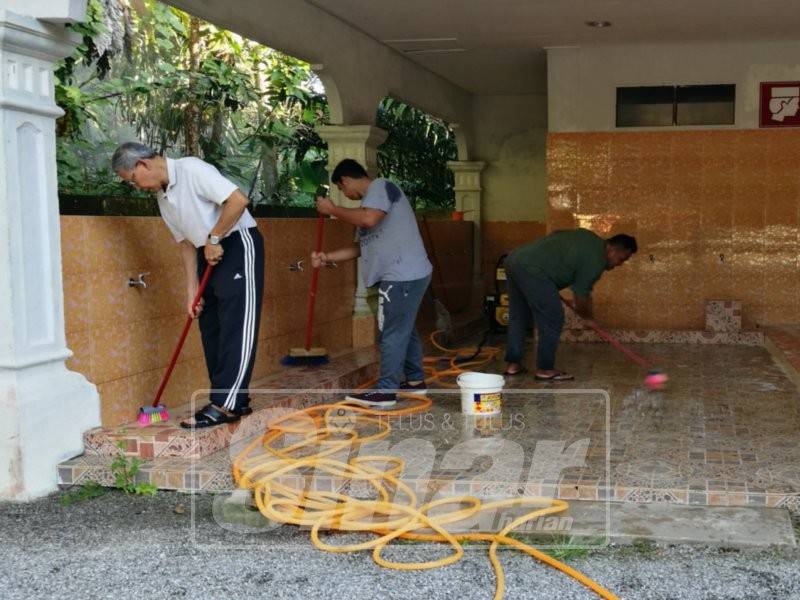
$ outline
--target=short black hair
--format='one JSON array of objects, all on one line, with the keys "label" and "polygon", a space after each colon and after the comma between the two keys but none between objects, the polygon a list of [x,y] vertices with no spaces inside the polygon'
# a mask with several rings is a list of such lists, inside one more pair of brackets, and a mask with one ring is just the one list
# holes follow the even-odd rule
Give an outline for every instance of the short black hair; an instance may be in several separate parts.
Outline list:
[{"label": "short black hair", "polygon": [[625,234],[617,234],[606,240],[607,244],[613,246],[630,251],[632,254],[637,252],[638,246],[635,237]]},{"label": "short black hair", "polygon": [[341,183],[342,177],[348,177],[356,179],[367,178],[368,176],[367,172],[356,160],[347,158],[340,161],[334,170],[331,177],[331,181],[335,184]]}]

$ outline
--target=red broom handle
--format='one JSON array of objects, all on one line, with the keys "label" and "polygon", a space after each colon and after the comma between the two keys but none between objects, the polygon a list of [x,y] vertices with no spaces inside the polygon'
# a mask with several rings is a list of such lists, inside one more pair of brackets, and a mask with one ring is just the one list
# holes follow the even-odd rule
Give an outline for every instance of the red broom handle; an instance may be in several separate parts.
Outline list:
[{"label": "red broom handle", "polygon": [[[311,347],[313,331],[313,318],[320,266],[313,267],[312,278],[309,292],[307,308],[307,319],[305,337],[305,349],[308,351]],[[317,253],[321,252],[323,239],[325,216],[320,213],[317,220],[315,251]]]},{"label": "red broom handle", "polygon": [[[171,358],[170,363],[162,379],[159,387],[152,404],[153,407],[158,406],[160,399],[175,366],[191,326],[193,319],[190,315],[185,324],[180,338]],[[206,267],[200,282],[197,293],[192,304],[192,312],[193,314],[201,299],[211,274],[213,267],[209,262]]]},{"label": "red broom handle", "polygon": [[[651,367],[650,363],[640,356],[625,346],[611,334],[602,329],[596,324],[593,321],[586,324],[600,337],[609,343],[615,348],[641,367],[647,369]],[[567,302],[561,295],[560,297],[562,302],[574,311],[574,307]]]}]

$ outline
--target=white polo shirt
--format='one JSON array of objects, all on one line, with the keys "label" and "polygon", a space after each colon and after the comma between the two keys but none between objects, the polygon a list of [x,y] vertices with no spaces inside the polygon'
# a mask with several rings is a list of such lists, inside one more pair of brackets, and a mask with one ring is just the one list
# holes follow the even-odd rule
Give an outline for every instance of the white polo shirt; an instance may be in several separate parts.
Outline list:
[{"label": "white polo shirt", "polygon": [[[216,225],[222,210],[222,204],[238,188],[234,183],[223,177],[215,167],[194,156],[178,159],[166,158],[169,182],[165,191],[159,191],[157,197],[160,213],[177,242],[187,240],[198,248],[205,245],[211,229]],[[228,233],[256,226],[256,222],[246,208],[238,221]]]}]

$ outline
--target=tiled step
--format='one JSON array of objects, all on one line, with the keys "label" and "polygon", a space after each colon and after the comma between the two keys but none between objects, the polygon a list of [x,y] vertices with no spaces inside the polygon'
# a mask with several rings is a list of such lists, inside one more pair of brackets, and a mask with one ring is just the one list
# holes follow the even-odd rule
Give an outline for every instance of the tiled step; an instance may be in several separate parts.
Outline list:
[{"label": "tiled step", "polygon": [[[569,500],[569,509],[562,516],[569,529],[549,531],[550,523],[544,518],[545,529],[538,527],[540,521],[533,521],[528,526],[519,528],[518,533],[541,536],[569,534],[575,542],[593,546],[610,541],[621,545],[645,539],[660,543],[697,543],[742,548],[758,546],[796,547],[789,511],[760,505],[741,506],[722,492],[712,503],[696,504],[681,502],[662,490],[652,490],[653,495],[663,499],[654,501],[631,495],[623,498],[616,495],[611,502],[578,500],[554,490],[555,497]],[[143,465],[135,480],[153,484],[162,489],[190,492],[221,493],[221,522],[246,525],[252,528],[267,527],[269,522],[252,507],[252,493],[245,490],[235,490],[230,468],[231,456],[224,450],[198,460],[180,459],[156,459]],[[539,486],[509,489],[500,484],[435,481],[405,480],[423,501],[434,494],[461,495],[466,493],[486,501],[540,494]],[[114,486],[109,456],[83,456],[59,466],[59,480],[62,485],[79,485],[91,479],[103,485]],[[280,484],[310,491],[338,491],[358,497],[372,497],[368,486],[348,485],[333,477],[310,476],[306,479],[296,476],[277,478]],[[486,530],[496,529],[495,516],[490,519],[475,517],[458,524],[459,531],[473,531],[479,526]],[[503,514],[505,523],[528,511],[529,507],[506,509]]]},{"label": "tiled step", "polygon": [[136,421],[109,428],[95,428],[85,434],[85,456],[90,457],[111,457],[119,455],[121,445],[126,456],[147,459],[196,459],[228,447],[232,439],[241,440],[264,432],[268,422],[279,408],[301,408],[326,399],[326,394],[303,394],[302,390],[343,390],[355,388],[376,375],[378,354],[374,346],[340,355],[324,366],[288,368],[251,384],[251,405],[253,413],[239,422],[195,431],[181,428],[178,424],[206,402],[198,397],[194,410],[190,403],[170,411],[170,420],[141,428]]},{"label": "tiled step", "polygon": [[[539,496],[551,497],[572,502],[608,502],[628,504],[650,504],[681,507],[721,507],[762,509],[767,508],[782,508],[800,517],[800,503],[796,492],[778,486],[759,494],[746,494],[737,490],[720,490],[708,492],[694,492],[687,489],[670,489],[661,487],[635,486],[621,480],[605,487],[600,481],[577,485],[566,476],[557,481],[529,481],[522,485],[517,482],[477,480],[467,472],[456,472],[445,477],[435,475],[425,478],[402,477],[403,482],[411,488],[422,502],[437,496],[454,496],[469,495],[485,500]],[[232,462],[248,440],[242,440],[235,450],[223,449],[199,459],[179,458],[158,458],[143,462],[135,479],[137,483],[150,483],[160,489],[187,492],[233,492],[236,488],[232,475]],[[92,480],[104,486],[115,486],[114,473],[111,467],[114,456],[94,455],[82,455],[58,465],[58,483],[63,486],[81,485]],[[310,491],[335,491],[359,497],[370,497],[374,491],[366,482],[348,482],[336,477],[307,471],[304,475],[293,474],[278,478],[277,482],[290,487]]]},{"label": "tiled step", "polygon": [[765,346],[790,380],[800,389],[800,325],[787,325],[785,326],[774,326],[766,328],[766,335]]},{"label": "tiled step", "polygon": [[[231,491],[235,488],[231,471],[232,457],[226,448],[200,458],[157,458],[143,461],[135,478],[135,483],[151,483],[160,489],[189,492],[200,491],[216,492]],[[110,455],[93,455],[85,454],[59,464],[58,469],[58,484],[64,486],[82,485],[90,481],[94,481],[104,486],[115,487],[115,474],[110,465],[116,458]]]}]

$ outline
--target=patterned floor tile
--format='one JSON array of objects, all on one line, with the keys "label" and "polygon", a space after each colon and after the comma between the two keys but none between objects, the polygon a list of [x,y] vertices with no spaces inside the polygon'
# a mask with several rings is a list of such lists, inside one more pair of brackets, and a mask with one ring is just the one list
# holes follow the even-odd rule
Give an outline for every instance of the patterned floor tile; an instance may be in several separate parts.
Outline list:
[{"label": "patterned floor tile", "polygon": [[[800,453],[795,436],[800,426],[800,394],[764,347],[754,346],[714,346],[695,344],[647,344],[635,350],[656,357],[671,377],[667,390],[649,393],[642,386],[642,372],[605,344],[563,344],[559,352],[559,366],[576,373],[576,386],[544,384],[523,378],[505,389],[503,413],[497,418],[479,420],[461,414],[459,390],[432,391],[433,407],[423,418],[388,419],[393,428],[386,440],[363,446],[363,453],[402,455],[407,465],[402,479],[423,494],[477,494],[488,497],[528,494],[552,494],[567,498],[609,498],[620,501],[734,505],[781,506],[800,513]],[[157,457],[144,463],[142,473],[167,488],[218,491],[231,488],[231,463],[247,439],[243,434],[233,450],[224,449],[199,459],[180,457]],[[93,479],[109,485],[113,482],[109,467],[112,456],[88,454],[59,465],[59,479],[66,486]],[[344,482],[318,472],[312,479],[315,489],[340,489]],[[503,366],[499,364],[483,370],[492,371]],[[306,485],[300,476],[296,485]]]}]

